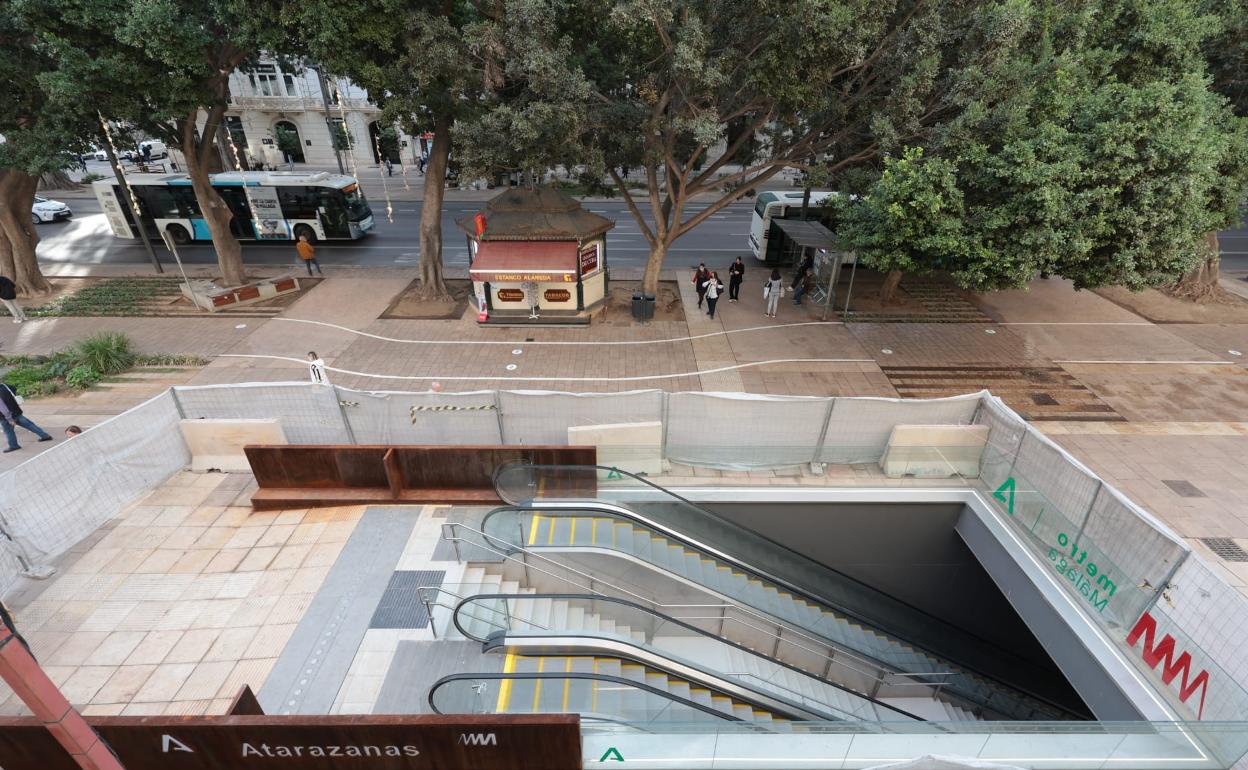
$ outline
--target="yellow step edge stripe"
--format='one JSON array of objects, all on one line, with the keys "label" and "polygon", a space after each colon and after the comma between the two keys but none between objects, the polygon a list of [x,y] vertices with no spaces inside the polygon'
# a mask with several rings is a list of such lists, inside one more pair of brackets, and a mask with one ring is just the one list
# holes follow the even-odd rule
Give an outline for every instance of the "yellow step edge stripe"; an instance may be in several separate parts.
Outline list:
[{"label": "yellow step edge stripe", "polygon": [[578,518],[574,517],[571,520],[569,539],[568,544],[573,546],[575,543],[575,535]]},{"label": "yellow step edge stripe", "polygon": [[[509,704],[511,695],[512,679],[502,679],[500,686],[496,703],[495,713],[508,713]],[[516,657],[513,653],[508,653],[506,656],[503,669],[504,674],[514,673],[515,669]]]},{"label": "yellow step edge stripe", "polygon": [[554,534],[557,524],[558,519],[555,517],[551,517],[547,541],[547,545],[554,545]]},{"label": "yellow step edge stripe", "polygon": [[[542,679],[538,678],[533,680],[535,684],[531,707],[531,713],[539,713],[540,699]],[[544,668],[545,658],[538,657],[537,660],[537,673],[542,673]]]},{"label": "yellow step edge stripe", "polygon": [[[569,703],[570,687],[571,677],[565,677],[564,681],[562,701],[561,709],[562,713],[569,713]],[[567,658],[565,666],[565,673],[570,673],[572,670],[572,658]]]},{"label": "yellow step edge stripe", "polygon": [[591,525],[591,544],[597,544],[597,530],[600,519],[593,517]]},{"label": "yellow step edge stripe", "polygon": [[535,514],[532,518],[528,542],[529,545],[534,545],[536,542],[537,533],[539,528],[539,522],[543,517],[539,514]]},{"label": "yellow step edge stripe", "polygon": [[[592,680],[591,697],[591,712],[596,712],[597,706],[598,690],[600,681],[595,679],[596,680]],[[599,660],[595,658],[593,664],[592,669],[594,673],[598,673]]]}]

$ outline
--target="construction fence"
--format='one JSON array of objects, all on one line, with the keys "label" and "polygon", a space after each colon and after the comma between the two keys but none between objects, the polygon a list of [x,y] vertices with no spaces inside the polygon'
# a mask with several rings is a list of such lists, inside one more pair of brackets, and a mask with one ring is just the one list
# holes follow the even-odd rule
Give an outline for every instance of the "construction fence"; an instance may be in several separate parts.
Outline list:
[{"label": "construction fence", "polygon": [[[1248,680],[1248,600],[1224,582],[1172,533],[987,392],[930,400],[845,397],[792,397],[731,393],[641,391],[584,394],[543,391],[482,391],[462,393],[362,391],[302,382],[175,387],[0,476],[0,590],[9,591],[22,574],[44,570],[69,548],[190,462],[178,425],[180,419],[279,418],[287,440],[297,444],[568,444],[568,427],[648,422],[662,424],[662,457],[672,463],[726,470],[767,469],[815,464],[878,464],[897,425],[983,425],[989,433],[977,474],[963,477],[1032,551],[1037,560],[1052,567],[1084,611],[1096,621],[1188,719],[1248,720],[1248,696],[1237,683]],[[1166,638],[1190,655],[1190,678],[1209,672],[1198,700],[1191,685],[1169,687],[1175,673],[1169,664],[1152,669]]]}]

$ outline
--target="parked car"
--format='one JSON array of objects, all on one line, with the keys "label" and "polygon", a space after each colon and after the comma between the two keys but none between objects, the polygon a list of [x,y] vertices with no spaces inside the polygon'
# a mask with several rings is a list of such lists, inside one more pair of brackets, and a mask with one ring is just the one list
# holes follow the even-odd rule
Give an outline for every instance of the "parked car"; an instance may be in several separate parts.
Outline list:
[{"label": "parked car", "polygon": [[99,161],[106,161],[108,158],[106,151],[100,148],[92,148],[89,152],[85,153],[85,157]]},{"label": "parked car", "polygon": [[32,208],[32,223],[38,224],[72,218],[72,211],[67,205],[61,202],[44,198],[39,196],[35,196]]},{"label": "parked car", "polygon": [[164,158],[168,157],[168,149],[164,142],[160,140],[147,140],[139,144],[139,154],[140,160],[143,156],[143,151],[145,147],[150,147],[150,153],[149,157],[152,159]]}]

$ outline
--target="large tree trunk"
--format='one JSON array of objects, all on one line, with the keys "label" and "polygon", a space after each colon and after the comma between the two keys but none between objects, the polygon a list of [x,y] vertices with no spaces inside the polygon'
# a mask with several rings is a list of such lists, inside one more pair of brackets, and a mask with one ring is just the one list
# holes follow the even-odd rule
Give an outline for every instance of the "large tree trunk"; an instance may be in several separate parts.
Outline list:
[{"label": "large tree trunk", "polygon": [[1209,252],[1197,267],[1180,278],[1178,282],[1166,289],[1166,293],[1177,298],[1198,302],[1210,301],[1218,297],[1220,272],[1219,265],[1219,246],[1217,231],[1206,234],[1206,242]]},{"label": "large tree trunk", "polygon": [[[212,154],[210,148],[206,151],[197,145],[194,136],[194,114],[189,121],[184,122],[182,134],[182,149],[194,192],[202,214],[210,231],[222,276],[222,282],[227,286],[237,286],[246,282],[245,269],[242,258],[240,243],[230,230],[233,215],[224,201],[213,188],[210,181],[208,164],[201,159]],[[216,133],[212,126],[206,125],[202,140],[212,145]],[[251,223],[239,223],[249,228]]]},{"label": "large tree trunk", "polygon": [[52,285],[42,274],[37,261],[36,248],[39,238],[32,220],[31,211],[38,178],[15,169],[0,169],[0,273],[11,278],[16,284],[18,293],[23,296],[46,295],[52,291]]},{"label": "large tree trunk", "polygon": [[38,190],[64,190],[79,189],[80,185],[72,180],[64,170],[54,170],[43,173],[38,179]]},{"label": "large tree trunk", "polygon": [[903,271],[894,269],[889,271],[886,275],[883,283],[880,288],[879,297],[882,304],[887,305],[898,304],[897,294],[900,282],[903,276]]},{"label": "large tree trunk", "polygon": [[670,244],[657,238],[651,246],[642,280],[642,292],[657,297],[657,290],[661,272]]},{"label": "large tree trunk", "polygon": [[447,169],[450,149],[450,119],[440,115],[435,117],[433,146],[430,152],[425,175],[420,227],[421,250],[419,260],[421,287],[419,296],[423,299],[442,299],[450,297],[443,276],[442,242],[441,221]]}]

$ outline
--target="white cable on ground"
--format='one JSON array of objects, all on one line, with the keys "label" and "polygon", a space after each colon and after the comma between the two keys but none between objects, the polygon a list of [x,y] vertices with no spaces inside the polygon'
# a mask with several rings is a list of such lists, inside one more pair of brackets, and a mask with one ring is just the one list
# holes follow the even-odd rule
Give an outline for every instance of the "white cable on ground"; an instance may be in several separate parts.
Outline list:
[{"label": "white cable on ground", "polygon": [[763,330],[786,329],[804,326],[843,326],[843,322],[803,322],[787,324],[750,327],[681,337],[649,340],[595,341],[524,341],[512,340],[508,341],[488,340],[420,340],[393,338],[362,331],[331,323],[311,320],[278,317],[270,320],[275,321],[318,325],[382,341],[409,344],[436,345],[483,345],[532,346],[536,345],[557,346],[611,346],[664,344],[688,341],[743,332],[750,332]]},{"label": "white cable on ground", "polygon": [[[633,382],[694,377],[774,364],[799,363],[876,363],[871,359],[841,359],[817,358],[813,359],[778,359],[746,363],[684,373],[620,377],[483,376],[430,375],[425,376],[403,375],[389,375],[361,372],[329,366],[323,367],[328,371],[347,375],[386,380],[485,381],[566,382]],[[254,354],[217,354],[217,358],[223,357],[280,360],[307,366],[307,359],[282,356]]]}]

